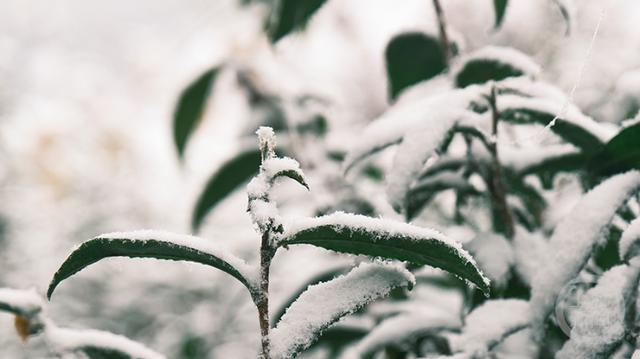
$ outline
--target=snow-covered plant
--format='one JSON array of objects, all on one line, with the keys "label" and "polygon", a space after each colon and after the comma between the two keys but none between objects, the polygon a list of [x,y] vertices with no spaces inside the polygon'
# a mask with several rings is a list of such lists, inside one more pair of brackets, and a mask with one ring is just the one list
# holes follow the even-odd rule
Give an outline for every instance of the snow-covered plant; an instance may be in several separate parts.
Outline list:
[{"label": "snow-covered plant", "polygon": [[34,289],[28,290],[20,290],[8,288],[0,288],[0,311],[15,314],[15,329],[22,340],[26,342],[30,337],[42,335],[51,350],[57,357],[68,358],[127,358],[150,359],[161,359],[165,357],[154,352],[143,345],[118,335],[103,331],[96,330],[61,328],[47,315],[44,300]]},{"label": "snow-covered plant", "polygon": [[85,242],[72,251],[53,277],[47,293],[49,298],[60,283],[89,265],[108,257],[135,257],[190,261],[210,266],[226,272],[245,286],[256,307],[262,340],[261,357],[266,358],[291,358],[311,345],[324,330],[344,316],[352,313],[371,301],[388,295],[393,288],[412,287],[415,281],[414,276],[400,264],[381,261],[361,264],[343,275],[309,287],[292,302],[275,326],[271,327],[269,304],[269,277],[271,261],[278,249],[301,244],[311,245],[333,251],[390,260],[404,261],[420,266],[427,265],[443,269],[474,284],[483,291],[489,290],[489,282],[476,266],[472,257],[456,242],[436,231],[394,221],[338,212],[321,217],[292,219],[282,218],[270,194],[272,188],[279,178],[289,178],[308,188],[304,175],[296,161],[290,158],[275,156],[275,135],[271,128],[261,127],[258,131],[261,160],[260,172],[247,186],[248,210],[256,229],[261,236],[259,253],[260,261],[257,265],[250,265],[214,242],[191,236],[152,231],[124,232],[105,234]]}]

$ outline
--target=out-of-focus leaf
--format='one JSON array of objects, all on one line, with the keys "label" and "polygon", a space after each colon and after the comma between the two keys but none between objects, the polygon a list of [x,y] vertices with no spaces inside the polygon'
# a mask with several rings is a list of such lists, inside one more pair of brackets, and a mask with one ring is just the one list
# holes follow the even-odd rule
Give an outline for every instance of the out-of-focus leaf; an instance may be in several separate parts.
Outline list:
[{"label": "out-of-focus leaf", "polygon": [[48,288],[47,295],[50,298],[56,288],[60,283],[88,266],[105,258],[114,257],[149,258],[194,262],[214,267],[227,273],[239,280],[252,292],[254,285],[248,272],[247,265],[240,259],[212,243],[196,237],[151,231],[138,231],[109,234],[100,236],[85,242],[75,249],[66,259],[55,274]]},{"label": "out-of-focus leaf", "polygon": [[588,164],[588,168],[591,173],[599,177],[606,177],[633,169],[640,169],[640,123],[625,128],[621,131],[607,143],[604,146],[599,152],[595,154]]},{"label": "out-of-focus leaf", "polygon": [[425,178],[421,180],[414,186],[411,189],[406,197],[406,217],[409,221],[416,217],[435,196],[441,192],[448,190],[454,190],[459,196],[479,195],[480,193],[467,181],[459,175],[445,172],[444,174],[436,175],[431,178]]},{"label": "out-of-focus leaf", "polygon": [[499,81],[509,77],[514,77],[521,76],[525,74],[523,70],[511,64],[493,59],[485,58],[476,58],[464,64],[464,65],[455,75],[454,80],[457,87],[462,88],[474,84],[482,84],[492,80]]},{"label": "out-of-focus leaf", "polygon": [[208,70],[185,88],[179,97],[174,114],[173,123],[173,134],[174,140],[179,156],[182,157],[189,138],[196,128],[203,115],[211,87],[219,72],[220,68],[216,67]]},{"label": "out-of-focus leaf", "polygon": [[272,314],[271,319],[273,326],[279,321],[286,311],[295,300],[310,286],[323,282],[325,282],[347,272],[349,268],[345,267],[338,267],[320,273],[314,276],[303,285],[294,291],[284,303]]},{"label": "out-of-focus leaf", "polygon": [[208,212],[231,193],[251,178],[257,174],[261,159],[260,151],[256,148],[240,153],[227,161],[211,176],[204,189],[198,198],[192,216],[192,230],[197,231]]},{"label": "out-of-focus leaf", "polygon": [[22,316],[28,318],[41,311],[43,304],[42,297],[33,290],[23,290],[8,288],[0,288],[0,310]]},{"label": "out-of-focus leaf", "polygon": [[292,32],[304,29],[311,17],[325,4],[326,0],[280,0],[275,5],[274,10],[265,25],[265,29],[269,38],[273,43]]},{"label": "out-of-focus leaf", "polygon": [[323,283],[318,284],[308,287],[287,310],[270,335],[272,355],[273,359],[280,359],[291,358],[301,351],[307,348],[320,336],[323,331],[346,315],[353,313],[365,305],[379,298],[387,296],[392,289],[400,287],[412,287],[415,280],[412,274],[403,267],[390,264],[377,264],[364,263],[344,275]]},{"label": "out-of-focus leaf", "polygon": [[417,32],[410,32],[401,34],[393,38],[389,43],[385,52],[387,75],[389,86],[390,98],[395,99],[404,89],[417,83],[431,78],[446,70],[446,64],[440,43],[438,39],[423,33]]},{"label": "out-of-focus leaf", "polygon": [[487,294],[489,290],[488,281],[476,266],[471,256],[457,244],[438,232],[403,223],[381,219],[343,213],[335,213],[331,215],[305,220],[299,228],[287,229],[283,236],[278,242],[279,247],[297,244],[307,244],[339,252],[405,261],[421,265],[430,265],[450,272],[473,283]]},{"label": "out-of-focus leaf", "polygon": [[493,3],[494,3],[495,19],[495,27],[497,28],[501,26],[508,3],[508,0],[494,0]]}]

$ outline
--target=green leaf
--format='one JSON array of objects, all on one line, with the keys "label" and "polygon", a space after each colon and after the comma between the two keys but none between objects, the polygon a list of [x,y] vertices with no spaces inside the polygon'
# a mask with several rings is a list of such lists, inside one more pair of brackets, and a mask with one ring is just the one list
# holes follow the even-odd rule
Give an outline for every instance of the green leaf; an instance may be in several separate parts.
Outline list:
[{"label": "green leaf", "polygon": [[482,84],[491,80],[498,81],[511,77],[523,76],[525,73],[522,69],[518,68],[511,64],[492,59],[484,58],[478,58],[467,62],[464,65],[455,75],[454,80],[457,87],[462,88],[475,84]]},{"label": "green leaf", "polygon": [[197,231],[205,217],[216,205],[243,184],[257,174],[261,159],[260,151],[256,148],[240,153],[227,161],[211,176],[204,189],[197,200],[192,217],[192,230]]},{"label": "green leaf", "polygon": [[315,13],[325,4],[326,0],[279,0],[275,6],[271,15],[265,25],[265,29],[270,40],[273,43],[292,32],[301,30],[305,28],[308,22]]},{"label": "green leaf", "polygon": [[131,232],[116,233],[103,235],[87,241],[75,249],[66,259],[55,274],[48,288],[47,295],[50,298],[56,288],[60,283],[88,266],[105,258],[114,257],[149,258],[194,262],[214,267],[223,271],[236,278],[252,292],[254,287],[250,269],[244,261],[227,252],[213,243],[197,237],[152,231],[135,231]]},{"label": "green leaf", "polygon": [[301,351],[307,348],[320,336],[323,331],[346,315],[353,313],[365,305],[377,299],[388,295],[392,289],[405,286],[411,287],[414,282],[413,275],[404,268],[396,265],[363,263],[347,274],[326,282],[308,287],[287,310],[270,335],[273,358],[291,358]]},{"label": "green leaf", "polygon": [[278,246],[287,246],[297,244],[308,244],[338,252],[405,261],[420,265],[428,265],[448,271],[473,283],[486,293],[490,290],[488,281],[476,266],[470,255],[460,247],[458,243],[449,239],[439,232],[399,222],[338,212],[330,215],[302,220],[294,224],[294,228],[285,228],[285,232],[278,242]]},{"label": "green leaf", "polygon": [[622,129],[615,137],[614,137],[597,153],[592,158],[589,162],[587,168],[594,175],[598,177],[606,177],[633,169],[640,169],[640,123]]},{"label": "green leaf", "polygon": [[216,67],[207,71],[190,84],[183,91],[180,96],[174,113],[173,134],[174,140],[179,156],[183,156],[185,148],[190,136],[194,132],[204,113],[210,90],[215,80],[220,69]]},{"label": "green leaf", "polygon": [[494,3],[495,19],[495,28],[497,28],[501,26],[508,3],[508,0],[494,0],[493,3]]},{"label": "green leaf", "polygon": [[331,280],[332,279],[347,272],[349,268],[344,266],[339,267],[330,269],[322,272],[314,276],[305,282],[305,283],[290,294],[288,299],[276,310],[275,310],[271,316],[271,321],[274,326],[279,321],[286,311],[308,287],[314,285]]},{"label": "green leaf", "polygon": [[404,89],[422,81],[430,79],[443,72],[446,68],[446,63],[439,40],[436,38],[420,32],[410,32],[401,34],[393,38],[389,43],[385,52],[387,75],[389,86],[390,98],[395,99]]}]

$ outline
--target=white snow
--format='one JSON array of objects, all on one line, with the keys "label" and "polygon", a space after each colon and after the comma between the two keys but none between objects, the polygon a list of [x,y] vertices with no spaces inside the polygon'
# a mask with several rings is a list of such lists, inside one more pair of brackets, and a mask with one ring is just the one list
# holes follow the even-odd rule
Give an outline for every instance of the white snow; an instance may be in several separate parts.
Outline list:
[{"label": "white snow", "polygon": [[22,290],[7,288],[0,288],[0,305],[6,305],[19,311],[24,315],[30,315],[40,311],[43,307],[44,304],[42,298],[34,288],[27,290]]},{"label": "white snow", "polygon": [[298,162],[292,158],[286,157],[275,157],[267,159],[262,165],[262,168],[268,178],[272,180],[277,174],[286,171],[293,171],[297,173],[302,176],[303,175]]},{"label": "white snow", "polygon": [[246,187],[246,191],[249,199],[263,198],[267,197],[270,186],[270,182],[266,179],[264,174],[261,173],[254,177],[253,177]]},{"label": "white snow", "polygon": [[466,316],[464,328],[460,336],[452,338],[451,347],[456,351],[461,351],[469,353],[473,353],[479,357],[483,357],[487,350],[487,346],[501,340],[503,336],[511,331],[522,327],[528,324],[530,307],[527,301],[516,299],[498,299],[487,301],[480,306],[476,308]]},{"label": "white snow", "polygon": [[371,355],[391,344],[399,344],[408,339],[424,334],[437,332],[444,329],[456,329],[460,327],[462,323],[455,313],[434,312],[430,313],[422,312],[416,313],[408,313],[397,315],[383,321],[379,324],[354,347],[348,350],[344,357],[344,359],[369,357]]},{"label": "white snow", "polygon": [[500,89],[507,89],[529,97],[545,98],[553,101],[562,102],[567,101],[567,96],[561,89],[556,86],[539,79],[532,80],[531,78],[522,76],[523,77],[514,77],[506,78],[495,85]]},{"label": "white snow", "polygon": [[514,252],[510,243],[502,236],[492,233],[480,233],[469,243],[465,245],[466,249],[470,252],[480,268],[485,274],[496,286],[500,287],[506,284],[510,276],[510,270],[514,263]]},{"label": "white snow", "polygon": [[260,199],[254,199],[249,202],[249,211],[252,220],[255,225],[257,225],[261,233],[266,231],[272,225],[276,226],[282,223],[282,220],[279,214],[277,207],[274,202],[267,201]]},{"label": "white snow", "polygon": [[226,248],[215,242],[191,235],[173,233],[164,231],[152,230],[138,230],[134,231],[106,233],[94,238],[115,239],[124,239],[134,241],[156,241],[165,242],[173,245],[186,247],[209,254],[218,258],[232,266],[245,278],[253,285],[257,284],[258,276],[256,268],[247,264],[244,260],[234,255]]},{"label": "white snow", "polygon": [[586,261],[592,249],[604,236],[606,229],[619,207],[627,201],[628,197],[640,187],[640,171],[631,171],[626,173],[614,176],[605,181],[584,195],[568,216],[558,224],[549,243],[549,248],[545,263],[541,266],[533,279],[532,286],[531,308],[534,327],[534,334],[539,335],[550,312],[558,294],[566,283],[576,276]]},{"label": "white snow", "polygon": [[620,239],[619,244],[619,252],[620,258],[627,259],[628,256],[635,256],[639,254],[638,249],[633,247],[637,247],[640,241],[640,217],[634,219],[624,231]]},{"label": "white snow", "polygon": [[487,46],[460,58],[453,67],[451,73],[454,78],[457,77],[461,70],[471,61],[484,60],[489,60],[510,66],[523,72],[523,75],[535,77],[541,72],[540,66],[536,63],[527,55],[511,47]]},{"label": "white snow", "polygon": [[310,286],[288,309],[270,335],[272,357],[278,359],[290,358],[295,353],[308,347],[319,336],[322,331],[342,317],[353,312],[364,305],[388,294],[391,289],[402,286],[413,285],[415,280],[412,274],[400,265],[363,263],[347,274],[336,278],[330,281]]},{"label": "white snow", "polygon": [[125,337],[102,331],[89,329],[81,330],[62,328],[57,327],[51,323],[47,323],[45,333],[47,342],[59,351],[68,351],[70,352],[78,350],[84,347],[92,347],[116,350],[127,354],[133,358],[140,359],[164,359],[165,357],[144,346]]},{"label": "white snow", "polygon": [[543,266],[546,259],[548,248],[548,243],[542,234],[538,233],[530,233],[527,231],[519,228],[516,233],[513,243],[513,248],[515,259],[515,268],[520,277],[528,284],[531,285],[533,279],[539,268]]},{"label": "white snow", "polygon": [[586,292],[582,298],[578,308],[572,316],[574,326],[571,331],[571,337],[556,355],[556,359],[571,359],[575,358],[590,359],[602,358],[607,351],[611,349],[618,341],[622,340],[625,334],[625,326],[624,322],[626,310],[625,300],[633,289],[637,291],[638,268],[631,267],[624,265],[619,265],[605,272],[599,280],[597,285]]}]

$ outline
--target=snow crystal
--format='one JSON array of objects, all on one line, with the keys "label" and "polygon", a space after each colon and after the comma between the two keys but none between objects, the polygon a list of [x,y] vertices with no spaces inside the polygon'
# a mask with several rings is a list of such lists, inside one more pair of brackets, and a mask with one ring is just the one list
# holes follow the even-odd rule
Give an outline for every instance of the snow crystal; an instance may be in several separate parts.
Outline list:
[{"label": "snow crystal", "polygon": [[460,58],[453,67],[452,75],[456,78],[460,72],[470,61],[483,60],[489,60],[505,64],[522,71],[524,75],[536,77],[541,71],[540,66],[536,63],[527,55],[511,47],[486,46],[466,56]]},{"label": "snow crystal", "polygon": [[640,254],[637,247],[640,241],[640,217],[635,219],[634,219],[624,231],[620,239],[619,244],[619,250],[620,258],[628,259],[628,257],[632,256],[636,256]]},{"label": "snow crystal", "polygon": [[106,233],[94,238],[113,239],[124,239],[134,241],[157,241],[169,243],[178,246],[183,246],[212,255],[226,262],[232,266],[244,277],[251,283],[256,283],[258,275],[256,268],[249,265],[242,259],[230,253],[230,251],[217,243],[200,238],[195,236],[183,234],[178,234],[164,231],[152,230],[138,230],[134,231]]},{"label": "snow crystal", "polygon": [[624,265],[620,265],[612,268],[603,274],[597,285],[586,292],[582,298],[579,305],[572,318],[575,324],[571,331],[571,337],[556,355],[557,359],[571,359],[575,358],[592,359],[601,358],[618,342],[623,339],[625,332],[624,322],[626,310],[625,298],[629,296],[631,290],[636,290],[638,269]]},{"label": "snow crystal", "polygon": [[540,334],[557,296],[564,285],[577,275],[584,264],[594,245],[602,239],[605,230],[620,206],[627,200],[628,196],[640,187],[640,171],[631,171],[610,178],[585,194],[567,217],[558,224],[549,243],[549,248],[547,258],[544,264],[538,268],[538,272],[533,279],[532,286],[531,309],[536,335]]},{"label": "snow crystal", "polygon": [[408,338],[414,337],[430,333],[438,332],[444,329],[458,329],[461,325],[460,318],[454,313],[441,313],[408,313],[395,316],[385,320],[377,326],[353,348],[344,355],[345,359],[368,357],[388,345],[401,343]]},{"label": "snow crystal", "polygon": [[288,309],[280,321],[270,334],[272,358],[288,358],[297,352],[309,346],[318,336],[322,331],[345,315],[352,313],[363,305],[388,294],[390,290],[396,287],[414,283],[415,279],[412,274],[400,265],[363,263],[347,274],[336,278],[330,281],[310,286]]},{"label": "snow crystal", "polygon": [[527,325],[529,321],[529,313],[530,307],[527,301],[516,299],[498,299],[487,301],[468,314],[465,320],[465,325],[460,336],[452,338],[452,347],[457,351],[462,351],[477,354],[480,356],[487,351],[488,346],[501,340],[507,333]]},{"label": "snow crystal", "polygon": [[115,350],[128,354],[130,357],[138,359],[164,359],[165,357],[144,346],[125,337],[102,331],[94,330],[77,330],[57,327],[51,323],[47,323],[46,328],[46,341],[59,351],[75,351],[82,348],[91,347]]},{"label": "snow crystal", "polygon": [[19,312],[23,315],[28,316],[40,311],[43,306],[43,301],[41,296],[36,292],[35,288],[28,290],[20,290],[8,288],[0,288],[0,307],[5,305]]},{"label": "snow crystal", "polygon": [[514,254],[510,243],[504,237],[491,233],[481,233],[473,240],[465,246],[475,259],[478,265],[489,279],[499,287],[505,285],[509,279],[511,266],[514,264]]}]

